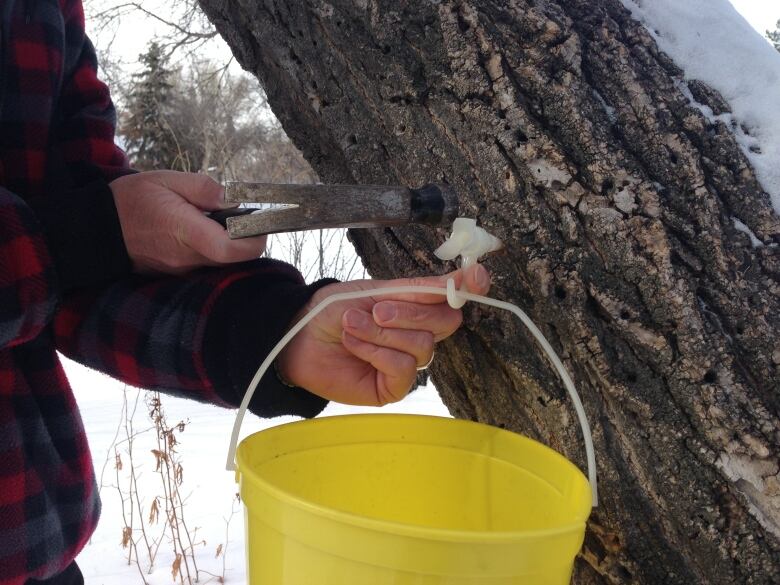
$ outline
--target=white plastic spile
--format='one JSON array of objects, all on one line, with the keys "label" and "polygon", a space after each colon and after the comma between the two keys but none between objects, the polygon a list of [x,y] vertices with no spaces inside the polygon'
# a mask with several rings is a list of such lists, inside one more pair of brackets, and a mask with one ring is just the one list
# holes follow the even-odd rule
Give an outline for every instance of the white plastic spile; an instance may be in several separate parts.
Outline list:
[{"label": "white plastic spile", "polygon": [[482,228],[476,225],[476,219],[459,217],[454,221],[452,234],[443,244],[434,251],[435,256],[443,260],[452,260],[462,255],[461,267],[465,268],[476,263],[480,257],[487,253],[503,249],[503,244],[500,239],[490,234]]},{"label": "white plastic spile", "polygon": [[[476,219],[460,217],[454,221],[452,233],[448,239],[433,252],[440,260],[452,260],[461,255],[461,268],[466,268],[477,263],[480,257],[490,252],[499,250],[503,248],[501,240],[476,225]],[[454,286],[448,286],[447,300],[451,307],[459,310],[467,300],[454,294]]]}]

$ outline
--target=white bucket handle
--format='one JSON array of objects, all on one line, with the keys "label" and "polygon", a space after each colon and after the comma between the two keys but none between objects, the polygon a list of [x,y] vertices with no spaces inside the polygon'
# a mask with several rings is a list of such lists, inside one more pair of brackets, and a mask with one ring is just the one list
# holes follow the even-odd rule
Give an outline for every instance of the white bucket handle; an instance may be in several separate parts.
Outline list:
[{"label": "white bucket handle", "polygon": [[592,493],[592,507],[598,506],[598,494],[596,465],[591,430],[581,400],[569,375],[558,356],[535,324],[519,307],[510,303],[463,291],[458,291],[455,287],[454,280],[449,278],[446,289],[427,286],[406,286],[379,288],[331,295],[317,305],[288,331],[270,352],[260,366],[251,381],[240,405],[233,428],[227,458],[226,469],[234,472],[236,468],[235,455],[241,425],[246,411],[259,382],[274,360],[291,339],[325,308],[336,302],[370,297],[414,293],[435,294],[445,296],[453,307],[458,308],[466,301],[473,301],[509,311],[515,314],[530,331],[544,350],[564,384],[575,407],[585,443],[588,475]]}]

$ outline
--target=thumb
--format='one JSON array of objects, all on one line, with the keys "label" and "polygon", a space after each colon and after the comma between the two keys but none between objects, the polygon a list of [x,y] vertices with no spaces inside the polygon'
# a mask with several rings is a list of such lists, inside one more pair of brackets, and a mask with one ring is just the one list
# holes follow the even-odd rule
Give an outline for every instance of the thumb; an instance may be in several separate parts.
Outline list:
[{"label": "thumb", "polygon": [[237,204],[226,204],[224,187],[205,174],[180,172],[176,171],[156,171],[155,181],[166,188],[176,193],[195,206],[204,211],[210,211],[235,207]]}]

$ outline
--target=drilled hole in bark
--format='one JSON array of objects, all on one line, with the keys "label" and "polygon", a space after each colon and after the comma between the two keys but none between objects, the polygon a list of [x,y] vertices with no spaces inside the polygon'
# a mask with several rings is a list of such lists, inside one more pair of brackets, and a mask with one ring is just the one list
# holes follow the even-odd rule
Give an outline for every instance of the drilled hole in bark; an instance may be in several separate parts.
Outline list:
[{"label": "drilled hole in bark", "polygon": [[704,378],[703,379],[704,383],[711,384],[715,383],[717,380],[717,374],[715,370],[708,370],[705,374]]},{"label": "drilled hole in bark", "polygon": [[677,165],[679,160],[678,156],[675,152],[671,151],[670,152],[670,159],[673,165],[674,164]]},{"label": "drilled hole in bark", "polygon": [[614,182],[613,180],[608,178],[609,179],[605,179],[602,183],[601,190],[602,195],[607,195],[614,187]]},{"label": "drilled hole in bark", "polygon": [[558,299],[562,300],[566,299],[567,295],[567,294],[566,290],[560,285],[555,287],[555,294]]},{"label": "drilled hole in bark", "polygon": [[742,335],[744,333],[745,329],[744,324],[740,323],[736,325],[736,332],[738,335]]},{"label": "drilled hole in bark", "polygon": [[630,317],[630,313],[626,310],[622,310],[620,314],[620,318],[624,320],[628,320]]},{"label": "drilled hole in bark", "polygon": [[382,49],[382,53],[385,54],[389,54],[391,51],[391,47],[389,46],[383,46]]},{"label": "drilled hole in bark", "polygon": [[403,133],[405,132],[407,128],[405,124],[400,124],[398,127],[398,129],[399,133]]},{"label": "drilled hole in bark", "polygon": [[507,124],[504,125],[504,130],[507,131],[511,130],[511,125],[507,123]]},{"label": "drilled hole in bark", "polygon": [[348,139],[350,144],[354,145],[357,144],[357,139],[356,135],[352,134],[353,135],[350,135]]},{"label": "drilled hole in bark", "polygon": [[341,20],[337,20],[336,22],[336,26],[339,27],[341,27],[343,23],[342,22]]},{"label": "drilled hole in bark", "polygon": [[314,39],[312,39],[312,45],[316,47],[317,45],[318,47],[318,44],[316,40]]},{"label": "drilled hole in bark", "polygon": [[461,18],[459,18],[458,20],[459,30],[464,33],[470,30],[470,25]]},{"label": "drilled hole in bark", "polygon": [[518,144],[524,144],[528,142],[528,137],[522,130],[518,130],[517,134],[517,138]]}]

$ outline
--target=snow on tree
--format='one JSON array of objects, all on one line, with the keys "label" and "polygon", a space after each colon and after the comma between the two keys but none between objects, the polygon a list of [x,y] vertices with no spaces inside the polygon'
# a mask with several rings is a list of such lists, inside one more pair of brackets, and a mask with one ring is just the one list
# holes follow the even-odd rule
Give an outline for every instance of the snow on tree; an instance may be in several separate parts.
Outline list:
[{"label": "snow on tree", "polygon": [[[772,64],[739,95],[739,78],[719,92],[697,75],[693,54],[721,70],[718,81],[744,74],[735,58],[708,60],[712,30],[740,26],[724,0],[621,2],[614,0],[264,0],[200,0],[241,64],[261,79],[275,114],[325,183],[419,184],[446,180],[460,193],[464,212],[506,242],[507,252],[486,262],[495,277],[492,295],[518,304],[529,313],[565,361],[580,390],[594,429],[602,500],[592,516],[576,572],[576,583],[774,584],[780,571],[780,285],[780,221],[772,206],[780,149],[777,126],[763,109],[747,120],[755,87],[767,93],[760,105],[779,103],[778,80]],[[536,437],[583,466],[584,454],[574,413],[552,369],[530,336],[508,316],[468,306],[463,329],[440,347],[430,372],[453,415],[480,420]],[[352,239],[372,275],[381,278],[446,271],[430,254],[446,232],[411,226],[391,229],[352,231]],[[676,7],[689,18],[716,23],[705,30],[667,18],[664,23],[678,28],[668,35],[635,21]],[[682,51],[677,63],[673,48],[699,45],[704,52]]]}]

